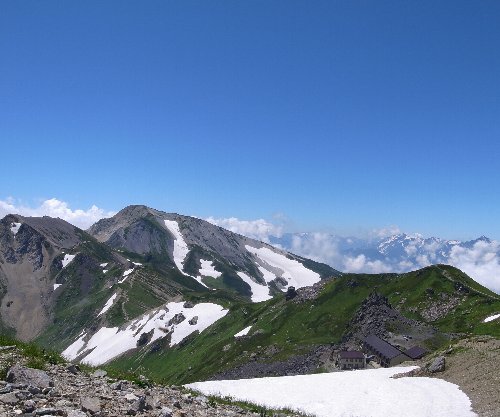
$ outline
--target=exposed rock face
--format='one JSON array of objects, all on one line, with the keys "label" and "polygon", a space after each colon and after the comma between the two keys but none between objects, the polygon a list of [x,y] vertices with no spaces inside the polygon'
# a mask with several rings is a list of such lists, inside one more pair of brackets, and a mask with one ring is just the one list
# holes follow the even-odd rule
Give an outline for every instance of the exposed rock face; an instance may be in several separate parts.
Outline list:
[{"label": "exposed rock face", "polygon": [[441,293],[437,300],[429,301],[426,306],[420,309],[420,313],[423,318],[428,321],[435,321],[447,315],[451,311],[455,309],[461,302],[461,298],[458,296],[453,294]]},{"label": "exposed rock face", "polygon": [[357,344],[356,340],[362,340],[369,335],[373,334],[393,344],[399,345],[403,348],[408,348],[423,340],[427,339],[436,332],[433,328],[423,323],[405,317],[397,310],[392,307],[386,297],[380,294],[373,292],[365,299],[353,317],[343,338],[343,343],[350,347],[353,343]]},{"label": "exposed rock face", "polygon": [[443,356],[438,356],[440,357],[436,357],[428,367],[428,371],[432,373],[441,372],[445,371],[445,357]]},{"label": "exposed rock face", "polygon": [[327,282],[329,282],[336,277],[332,276],[326,278],[321,281],[314,284],[315,285],[300,288],[295,291],[295,295],[289,299],[293,299],[293,302],[299,303],[308,301],[316,299],[320,294]]},{"label": "exposed rock face", "polygon": [[[321,345],[314,348],[309,352],[304,354],[289,356],[286,360],[269,362],[269,358],[276,354],[280,350],[275,346],[270,346],[262,351],[254,352],[249,354],[251,361],[235,368],[217,374],[210,378],[214,380],[237,379],[257,378],[262,377],[310,374],[316,372],[324,363],[326,358],[330,356],[332,352],[332,346]],[[244,355],[249,353],[243,351]]]},{"label": "exposed rock face", "polygon": [[[15,382],[0,381],[0,416],[11,417],[22,414],[26,417],[45,416],[88,417],[114,417],[130,415],[140,417],[202,417],[227,417],[258,416],[263,414],[257,412],[249,411],[233,405],[220,405],[209,401],[206,397],[183,393],[180,389],[148,384],[144,389],[126,380],[118,381],[102,377],[97,378],[81,372],[74,374],[68,370],[69,365],[50,365],[46,372],[19,366],[25,359],[16,353],[0,351],[0,366],[4,367],[7,361],[15,360],[18,364],[11,368],[12,375],[28,375],[26,382]],[[29,384],[38,381],[40,371],[53,381],[53,386],[49,385],[42,390]],[[298,414],[286,414],[290,417],[299,417]]]}]

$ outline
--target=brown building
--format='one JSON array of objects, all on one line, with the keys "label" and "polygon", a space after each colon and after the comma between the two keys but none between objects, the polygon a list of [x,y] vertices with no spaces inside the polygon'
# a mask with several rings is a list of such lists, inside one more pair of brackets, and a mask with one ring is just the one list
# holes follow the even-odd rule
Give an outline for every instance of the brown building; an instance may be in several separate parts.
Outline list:
[{"label": "brown building", "polygon": [[366,367],[366,361],[365,356],[362,352],[356,351],[340,351],[337,356],[337,365],[340,369],[344,370],[349,369],[362,369]]},{"label": "brown building", "polygon": [[394,366],[411,359],[411,358],[392,345],[385,341],[374,335],[369,335],[371,336],[366,337],[363,343],[364,349],[370,354],[375,356],[376,360],[381,366],[386,367]]}]

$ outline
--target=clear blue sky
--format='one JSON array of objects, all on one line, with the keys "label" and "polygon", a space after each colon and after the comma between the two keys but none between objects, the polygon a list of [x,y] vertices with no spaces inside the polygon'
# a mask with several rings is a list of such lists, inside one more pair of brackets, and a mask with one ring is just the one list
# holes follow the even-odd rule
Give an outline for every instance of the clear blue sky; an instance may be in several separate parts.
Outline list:
[{"label": "clear blue sky", "polygon": [[484,234],[500,239],[500,2],[495,0],[469,1],[207,1],[0,1],[0,200],[10,196],[27,201],[55,197],[81,208],[94,204],[113,211],[135,202],[170,211],[205,216],[271,219],[277,212],[286,215],[298,230],[315,230],[329,227],[346,231],[396,224],[405,230],[453,238],[466,238]]}]

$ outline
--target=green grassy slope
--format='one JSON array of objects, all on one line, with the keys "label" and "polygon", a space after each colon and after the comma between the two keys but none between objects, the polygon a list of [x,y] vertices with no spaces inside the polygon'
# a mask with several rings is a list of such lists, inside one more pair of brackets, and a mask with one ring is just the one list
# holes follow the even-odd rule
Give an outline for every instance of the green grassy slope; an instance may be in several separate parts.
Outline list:
[{"label": "green grassy slope", "polygon": [[[286,301],[282,295],[266,302],[256,304],[236,302],[232,304],[229,314],[199,335],[193,335],[177,347],[170,348],[159,343],[152,350],[150,345],[139,351],[114,361],[112,366],[124,370],[136,370],[171,383],[184,383],[205,379],[216,373],[249,361],[252,352],[258,352],[260,357],[265,356],[266,348],[273,345],[273,354],[268,356],[266,360],[273,361],[308,350],[315,344],[339,343],[347,330],[350,320],[365,298],[374,290],[388,297],[391,304],[398,307],[404,315],[426,322],[424,311],[433,303],[439,303],[443,293],[447,297],[458,297],[461,303],[442,317],[429,323],[444,332],[467,334],[489,334],[500,338],[500,325],[496,323],[481,323],[485,317],[500,311],[499,297],[477,284],[456,268],[439,265],[404,274],[347,274],[326,284],[320,295],[317,299],[301,303]],[[235,339],[234,334],[252,324],[251,337]]]}]

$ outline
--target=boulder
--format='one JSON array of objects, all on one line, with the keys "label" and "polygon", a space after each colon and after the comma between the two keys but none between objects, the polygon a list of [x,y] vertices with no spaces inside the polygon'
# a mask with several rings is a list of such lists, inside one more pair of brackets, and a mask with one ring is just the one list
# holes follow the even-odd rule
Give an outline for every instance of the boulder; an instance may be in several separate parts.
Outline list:
[{"label": "boulder", "polygon": [[95,378],[101,378],[107,376],[107,371],[100,369],[98,369],[91,375]]},{"label": "boulder", "polygon": [[168,322],[168,326],[175,325],[179,324],[184,321],[186,317],[182,314],[184,313],[176,313],[173,318]]},{"label": "boulder", "polygon": [[445,357],[441,356],[437,357],[436,357],[428,367],[428,371],[432,373],[441,372],[445,371]]},{"label": "boulder", "polygon": [[9,382],[19,384],[24,384],[39,388],[46,388],[53,387],[54,385],[52,378],[45,372],[41,370],[30,368],[25,367],[20,365],[14,365],[8,371],[6,380]]},{"label": "boulder", "polygon": [[76,375],[77,374],[80,372],[80,367],[78,365],[74,364],[69,364],[66,368],[68,372],[69,372]]},{"label": "boulder", "polygon": [[11,405],[15,405],[16,404],[20,401],[18,397],[14,394],[16,393],[10,392],[12,393],[8,393],[0,395],[0,403]]},{"label": "boulder", "polygon": [[82,411],[78,410],[69,410],[67,413],[67,417],[87,417],[87,414]]},{"label": "boulder", "polygon": [[91,414],[95,414],[99,412],[101,409],[101,404],[99,398],[93,397],[83,397],[81,401],[81,407],[83,411],[87,411],[91,413]]}]

